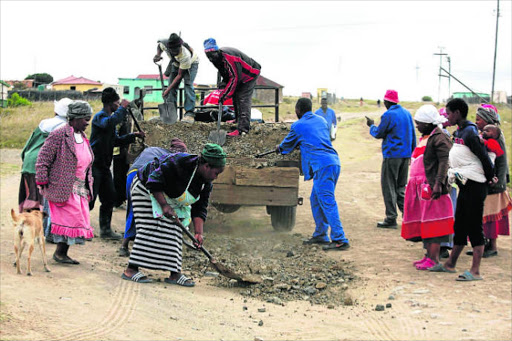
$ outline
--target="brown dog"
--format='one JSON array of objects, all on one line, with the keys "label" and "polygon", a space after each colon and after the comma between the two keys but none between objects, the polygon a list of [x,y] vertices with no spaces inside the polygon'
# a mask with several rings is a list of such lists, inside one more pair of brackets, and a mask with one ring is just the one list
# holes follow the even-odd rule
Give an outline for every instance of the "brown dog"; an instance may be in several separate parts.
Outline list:
[{"label": "brown dog", "polygon": [[34,249],[34,243],[37,239],[43,258],[44,268],[47,272],[50,272],[47,263],[44,232],[42,223],[43,213],[38,210],[33,210],[29,212],[24,212],[17,215],[13,209],[11,209],[11,214],[14,224],[14,249],[16,257],[16,261],[17,273],[21,275],[20,262],[21,255],[26,244],[28,247],[28,264],[27,275],[31,276],[31,256]]}]

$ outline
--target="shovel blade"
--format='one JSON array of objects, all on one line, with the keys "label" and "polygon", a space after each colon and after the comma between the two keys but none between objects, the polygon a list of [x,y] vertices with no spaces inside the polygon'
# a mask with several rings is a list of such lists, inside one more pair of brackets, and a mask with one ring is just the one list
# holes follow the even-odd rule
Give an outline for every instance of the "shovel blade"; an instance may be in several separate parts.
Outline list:
[{"label": "shovel blade", "polygon": [[242,281],[242,276],[238,274],[237,274],[222,264],[217,262],[218,261],[211,259],[210,263],[217,271],[220,274],[228,278],[237,280],[238,281]]},{"label": "shovel blade", "polygon": [[226,140],[226,131],[224,130],[217,130],[219,131],[214,131],[210,132],[208,140],[213,143],[220,145],[218,146],[223,146]]},{"label": "shovel blade", "polygon": [[158,108],[161,120],[165,123],[171,124],[176,122],[177,120],[177,110],[174,104],[174,103],[167,102],[158,105]]}]

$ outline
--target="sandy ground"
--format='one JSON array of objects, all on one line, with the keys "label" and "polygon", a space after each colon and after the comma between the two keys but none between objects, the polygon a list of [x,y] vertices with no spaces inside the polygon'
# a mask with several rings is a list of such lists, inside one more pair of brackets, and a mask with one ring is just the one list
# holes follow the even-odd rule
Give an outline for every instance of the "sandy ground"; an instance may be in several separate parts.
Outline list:
[{"label": "sandy ground", "polygon": [[[9,211],[17,206],[19,175],[11,170],[20,164],[18,150],[2,150],[1,204],[0,255],[0,340],[252,340],[258,338],[268,340],[512,340],[511,315],[512,300],[511,281],[511,240],[509,236],[499,238],[499,256],[482,261],[483,282],[455,282],[456,274],[434,274],[414,269],[411,262],[422,257],[421,245],[405,242],[400,236],[400,230],[380,230],[374,224],[383,217],[384,209],[379,185],[381,156],[379,150],[380,143],[369,138],[365,126],[350,133],[340,127],[335,145],[341,156],[342,174],[337,187],[337,196],[344,227],[352,245],[349,251],[333,253],[328,256],[350,264],[355,276],[346,293],[355,300],[352,306],[337,306],[333,309],[304,302],[288,302],[282,306],[240,296],[240,288],[220,288],[210,285],[207,277],[203,277],[193,289],[167,285],[163,282],[145,285],[125,281],[119,278],[127,259],[116,256],[119,244],[95,239],[84,246],[73,246],[69,254],[82,262],[79,266],[60,265],[50,260],[51,273],[44,273],[40,253],[35,249],[33,256],[33,276],[15,275],[12,230]],[[273,231],[264,208],[241,208],[224,222],[236,221],[239,226],[230,226],[237,236],[257,232],[269,238],[284,237]],[[301,181],[300,195],[304,197],[304,205],[298,208],[297,224],[292,232],[308,237],[314,225],[309,205],[311,182]],[[464,254],[456,267],[459,273],[469,268],[471,259]],[[115,227],[120,231],[124,223],[124,212],[118,210],[114,213]],[[364,157],[354,151],[356,144],[370,156]],[[391,303],[384,311],[375,311],[375,305]],[[55,246],[49,243],[46,255],[51,259]],[[97,226],[97,208],[91,213],[93,223]],[[207,227],[206,233],[224,233]],[[26,269],[25,256],[21,268]],[[156,272],[162,279],[166,274]],[[357,138],[344,139],[345,135]],[[265,312],[257,312],[265,306]]]}]

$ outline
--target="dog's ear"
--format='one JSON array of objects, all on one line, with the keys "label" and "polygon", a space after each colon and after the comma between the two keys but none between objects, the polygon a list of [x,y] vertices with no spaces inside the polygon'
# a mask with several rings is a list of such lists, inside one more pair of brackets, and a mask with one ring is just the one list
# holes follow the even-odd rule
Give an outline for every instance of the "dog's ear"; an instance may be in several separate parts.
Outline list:
[{"label": "dog's ear", "polygon": [[11,216],[14,222],[18,222],[18,216],[16,214],[14,209],[11,209]]}]

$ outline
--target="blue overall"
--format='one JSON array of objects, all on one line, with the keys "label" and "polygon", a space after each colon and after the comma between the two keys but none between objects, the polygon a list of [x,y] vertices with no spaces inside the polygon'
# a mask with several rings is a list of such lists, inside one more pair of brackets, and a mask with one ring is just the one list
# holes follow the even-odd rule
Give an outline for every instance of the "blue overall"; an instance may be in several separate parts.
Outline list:
[{"label": "blue overall", "polygon": [[305,181],[313,179],[313,186],[310,199],[312,212],[316,227],[312,237],[322,237],[324,241],[329,241],[328,232],[328,227],[331,226],[330,237],[331,241],[349,243],[345,236],[335,197],[335,189],[340,173],[340,164],[338,155],[331,142],[328,122],[322,117],[307,111],[298,121],[293,123],[289,133],[282,142],[279,147],[281,154],[288,154],[299,146],[301,152],[302,168]]}]

